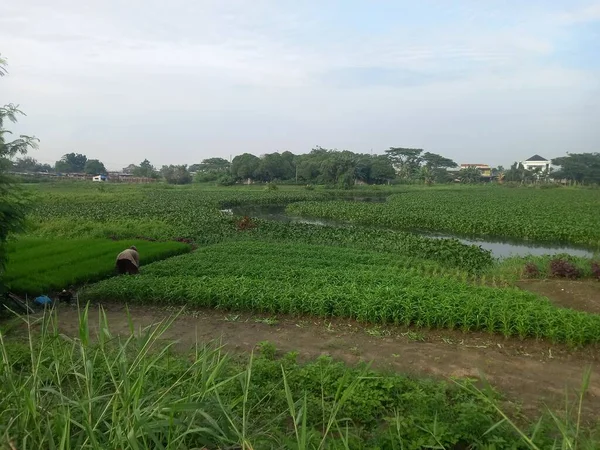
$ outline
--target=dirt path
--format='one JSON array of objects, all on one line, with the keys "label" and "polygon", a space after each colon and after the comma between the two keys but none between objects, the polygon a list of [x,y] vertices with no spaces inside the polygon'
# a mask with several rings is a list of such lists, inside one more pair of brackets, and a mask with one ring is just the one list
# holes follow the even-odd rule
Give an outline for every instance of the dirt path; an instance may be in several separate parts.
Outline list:
[{"label": "dirt path", "polygon": [[576,281],[570,280],[527,280],[516,283],[521,289],[525,289],[547,297],[558,306],[599,314],[600,312],[600,282],[596,280],[580,280]]},{"label": "dirt path", "polygon": [[[380,369],[439,377],[479,377],[480,372],[511,401],[522,403],[523,411],[533,413],[545,404],[558,408],[564,408],[565,388],[576,389],[580,386],[582,375],[587,366],[592,365],[592,380],[586,402],[586,412],[592,415],[600,414],[600,371],[598,367],[598,348],[589,348],[572,351],[565,347],[532,340],[505,339],[501,336],[478,333],[463,334],[459,331],[431,331],[393,327],[374,327],[347,320],[325,321],[313,318],[271,317],[260,315],[202,310],[194,310],[182,314],[163,337],[168,340],[176,340],[178,348],[185,351],[196,343],[221,339],[229,350],[240,352],[250,352],[262,341],[271,341],[281,352],[298,351],[301,359],[309,359],[324,354],[351,364],[361,361],[372,361],[374,366]],[[134,306],[129,308],[136,327],[142,327],[158,323],[173,313],[163,309]],[[104,304],[112,333],[129,333],[124,305]],[[59,311],[59,325],[63,334],[76,335],[78,331],[78,314],[76,309],[63,306]],[[90,312],[92,328],[97,331],[97,305]]]}]

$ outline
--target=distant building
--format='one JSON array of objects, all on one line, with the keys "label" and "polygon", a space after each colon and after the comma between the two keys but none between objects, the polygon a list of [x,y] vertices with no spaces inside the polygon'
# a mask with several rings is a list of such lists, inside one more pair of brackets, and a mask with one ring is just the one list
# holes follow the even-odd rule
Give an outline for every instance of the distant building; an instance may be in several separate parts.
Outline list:
[{"label": "distant building", "polygon": [[522,161],[522,164],[526,170],[533,170],[539,168],[543,171],[548,171],[551,162],[537,154],[536,154],[524,161]]},{"label": "distant building", "polygon": [[481,174],[482,177],[487,178],[491,178],[492,174],[492,169],[489,165],[485,164],[472,164],[468,163],[466,164],[462,164],[460,165],[460,169],[475,168],[479,170]]}]

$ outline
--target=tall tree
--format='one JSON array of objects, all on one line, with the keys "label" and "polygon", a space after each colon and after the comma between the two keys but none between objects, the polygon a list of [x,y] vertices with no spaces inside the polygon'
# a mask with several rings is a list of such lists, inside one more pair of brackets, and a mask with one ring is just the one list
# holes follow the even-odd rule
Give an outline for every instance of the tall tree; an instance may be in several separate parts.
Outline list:
[{"label": "tall tree", "polygon": [[556,179],[565,179],[586,184],[596,184],[600,183],[600,153],[586,153],[574,154],[568,153],[568,156],[556,158],[552,159],[552,164],[561,167],[550,176]]},{"label": "tall tree", "polygon": [[370,181],[377,184],[391,181],[395,176],[395,171],[393,166],[388,156],[386,155],[377,155],[372,158],[372,161],[370,175]]},{"label": "tall tree", "polygon": [[444,168],[452,168],[457,167],[457,163],[451,159],[441,156],[442,155],[427,152],[422,155],[422,160],[427,167],[431,169]]},{"label": "tall tree", "polygon": [[260,158],[254,155],[247,153],[234,157],[232,162],[231,169],[231,173],[234,178],[239,179],[252,179],[256,177],[256,173],[260,163]]},{"label": "tall tree", "polygon": [[[7,257],[6,242],[10,233],[22,230],[25,219],[25,206],[19,190],[13,183],[11,177],[6,173],[12,166],[10,159],[18,155],[25,155],[29,149],[37,148],[38,140],[32,136],[21,135],[15,140],[7,140],[11,133],[5,126],[6,121],[16,123],[18,115],[24,115],[14,103],[0,107],[0,290],[3,290],[2,277]],[[7,74],[5,60],[0,56],[0,77]]]},{"label": "tall tree", "polygon": [[392,162],[400,177],[406,179],[417,178],[422,159],[421,155],[423,151],[422,149],[410,148],[396,148],[392,147],[386,151]]},{"label": "tall tree", "polygon": [[333,184],[345,189],[351,188],[354,184],[356,179],[356,174],[357,160],[356,156],[351,152],[343,151],[345,152],[330,152],[330,156],[322,161],[320,169],[321,175],[320,174],[321,181],[327,184]]},{"label": "tall tree", "polygon": [[55,169],[57,172],[68,173],[83,173],[85,170],[85,165],[87,161],[87,157],[83,154],[75,153],[69,153],[64,155],[61,159],[55,163]]},{"label": "tall tree", "polygon": [[172,184],[187,184],[191,183],[192,179],[190,174],[187,169],[187,165],[164,165],[161,169],[161,174],[164,178],[167,183]]},{"label": "tall tree", "polygon": [[261,156],[259,165],[256,170],[256,177],[264,181],[268,181],[290,179],[295,176],[295,168],[292,161],[287,156],[285,157],[276,151],[275,153],[267,154]]},{"label": "tall tree", "polygon": [[481,181],[481,173],[479,169],[475,167],[468,167],[461,169],[458,173],[458,177],[461,183],[470,184],[476,183]]},{"label": "tall tree", "polygon": [[224,172],[229,170],[230,166],[230,162],[224,158],[216,157],[204,159],[200,164],[194,164],[189,167],[190,172],[199,171],[220,171]]},{"label": "tall tree", "polygon": [[20,172],[46,172],[51,170],[51,166],[47,164],[40,164],[36,159],[26,156],[22,158],[18,158],[14,161],[12,166],[13,170]]},{"label": "tall tree", "polygon": [[137,177],[152,178],[157,177],[157,172],[154,166],[150,162],[149,160],[145,159],[140,164],[133,169],[132,174]]},{"label": "tall tree", "polygon": [[522,163],[518,162],[514,162],[509,170],[504,171],[503,181],[512,182],[526,183],[535,180],[532,172],[527,170]]},{"label": "tall tree", "polygon": [[103,163],[101,162],[97,159],[90,159],[86,161],[84,168],[84,172],[87,174],[91,174],[95,175],[106,174],[106,169]]},{"label": "tall tree", "polygon": [[424,169],[428,170],[421,170],[421,176],[426,184],[431,185],[434,181],[437,183],[445,183],[451,181],[452,179],[447,169],[456,167],[458,166],[456,162],[449,158],[444,157],[438,154],[428,152],[424,153],[422,158],[424,165]]}]

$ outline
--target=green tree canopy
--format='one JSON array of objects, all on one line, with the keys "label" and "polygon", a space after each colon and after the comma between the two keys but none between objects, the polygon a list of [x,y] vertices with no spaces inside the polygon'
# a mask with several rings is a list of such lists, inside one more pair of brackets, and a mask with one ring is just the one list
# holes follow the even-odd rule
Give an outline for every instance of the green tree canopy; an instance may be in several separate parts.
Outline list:
[{"label": "green tree canopy", "polygon": [[293,161],[279,153],[275,152],[276,153],[266,154],[261,157],[259,164],[256,170],[256,178],[267,182],[275,180],[290,179],[295,176],[295,167]]},{"label": "green tree canopy", "polygon": [[395,177],[395,171],[393,166],[388,156],[386,155],[377,155],[372,157],[371,164],[370,181],[377,184],[387,182],[391,180]]},{"label": "green tree canopy", "polygon": [[137,177],[154,178],[158,176],[157,172],[154,166],[150,162],[150,161],[146,159],[141,162],[139,166],[136,166],[132,172],[133,175]]},{"label": "green tree canopy", "polygon": [[480,170],[476,167],[468,167],[461,169],[458,173],[458,177],[461,183],[470,184],[476,183],[481,181],[481,174]]},{"label": "green tree canopy", "polygon": [[553,173],[551,177],[558,179],[565,179],[586,184],[596,184],[600,183],[600,153],[587,153],[573,154],[569,153],[568,156],[556,158],[552,159],[552,164],[556,166],[560,166],[559,170]]},{"label": "green tree canopy", "polygon": [[230,167],[229,161],[223,158],[217,157],[204,159],[200,164],[194,164],[189,167],[189,171],[192,172],[220,171],[223,172],[228,171]]},{"label": "green tree canopy", "polygon": [[105,167],[104,164],[97,159],[90,159],[86,161],[84,168],[84,172],[87,174],[97,175],[104,174],[107,172]]},{"label": "green tree canopy", "polygon": [[87,160],[87,158],[84,154],[74,153],[69,153],[64,155],[60,160],[55,163],[55,168],[56,172],[63,173],[84,173]]},{"label": "green tree canopy", "polygon": [[418,175],[422,159],[421,155],[423,151],[422,149],[412,148],[402,148],[400,147],[396,148],[392,147],[386,151],[395,169],[397,170],[400,177],[406,179],[418,177]]},{"label": "green tree canopy", "polygon": [[[0,107],[0,289],[2,289],[1,280],[7,256],[6,251],[6,242],[10,233],[22,230],[25,218],[25,207],[19,191],[12,182],[10,176],[5,172],[12,167],[11,159],[17,155],[25,155],[29,149],[37,148],[38,140],[32,136],[21,135],[15,139],[9,139],[13,133],[5,127],[7,121],[15,123],[19,115],[24,115],[14,103]],[[0,55],[0,77],[7,74],[5,61]]]},{"label": "green tree canopy", "polygon": [[524,167],[522,163],[518,162],[514,162],[509,170],[504,171],[504,176],[503,180],[509,182],[517,182],[524,183],[529,182],[534,180],[533,174]]},{"label": "green tree canopy", "polygon": [[14,171],[21,172],[50,172],[54,169],[48,164],[40,164],[36,159],[26,156],[22,158],[18,158],[13,162],[12,167]]},{"label": "green tree canopy", "polygon": [[434,153],[427,152],[422,155],[422,160],[427,167],[431,169],[444,168],[452,168],[457,167],[457,163],[451,159],[442,156]]},{"label": "green tree canopy", "polygon": [[248,153],[244,153],[244,154],[236,156],[233,160],[231,166],[231,173],[234,178],[239,179],[252,179],[256,177],[256,173],[261,161],[259,157]]},{"label": "green tree canopy", "polygon": [[187,169],[187,165],[164,165],[161,169],[161,174],[167,183],[172,184],[176,184],[180,185],[184,184],[188,184],[192,182],[192,177]]}]

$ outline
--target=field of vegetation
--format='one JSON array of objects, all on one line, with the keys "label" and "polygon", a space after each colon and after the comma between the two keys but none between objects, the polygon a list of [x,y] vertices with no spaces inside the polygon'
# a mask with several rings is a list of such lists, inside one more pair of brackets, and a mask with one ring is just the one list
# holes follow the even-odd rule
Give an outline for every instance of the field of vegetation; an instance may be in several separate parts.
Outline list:
[{"label": "field of vegetation", "polygon": [[564,243],[587,246],[597,250],[600,246],[600,190],[594,189],[550,189],[493,187],[489,188],[431,189],[414,189],[390,196],[385,204],[369,203],[356,203],[336,201],[328,202],[296,202],[288,207],[289,212],[306,216],[341,220],[364,225],[371,225],[389,228],[441,232],[470,236],[489,236],[541,242]]},{"label": "field of vegetation", "polygon": [[[201,448],[261,449],[266,448],[297,449],[329,449],[516,448],[545,449],[571,443],[571,435],[553,435],[550,431],[557,425],[548,417],[542,417],[533,427],[521,429],[506,419],[496,405],[498,395],[492,391],[484,392],[467,380],[447,382],[372,371],[365,365],[351,369],[326,357],[300,365],[294,352],[277,358],[273,344],[262,343],[256,356],[238,360],[230,358],[218,347],[199,345],[191,356],[178,354],[160,338],[172,322],[162,322],[156,328],[115,338],[104,316],[100,317],[97,344],[91,337],[91,320],[86,309],[80,314],[79,335],[73,339],[57,339],[58,329],[55,316],[49,315],[37,326],[41,331],[20,342],[8,341],[0,333],[0,434],[7,448],[63,448],[92,449],[135,448],[178,449]],[[574,435],[581,448],[592,449],[594,441],[583,433]],[[560,425],[570,431],[569,422],[559,421]]]},{"label": "field of vegetation", "polygon": [[77,285],[100,280],[114,274],[116,254],[134,244],[141,253],[141,264],[150,263],[159,259],[170,257],[190,250],[190,246],[179,242],[149,242],[140,240],[126,241],[112,241],[105,239],[55,239],[51,240],[28,238],[21,238],[9,245],[9,263],[4,278],[6,284],[14,293],[33,295],[51,292]]},{"label": "field of vegetation", "polygon": [[546,299],[515,288],[499,288],[475,285],[459,279],[440,264],[414,258],[403,258],[395,254],[349,249],[326,248],[302,244],[275,244],[257,241],[219,244],[200,249],[192,254],[149,265],[141,276],[133,278],[121,277],[98,283],[84,292],[83,299],[100,300],[109,298],[127,302],[184,304],[189,303],[196,306],[278,313],[349,317],[364,322],[400,324],[431,328],[444,328],[502,333],[506,336],[535,337],[577,345],[600,342],[600,316],[555,307]]},{"label": "field of vegetation", "polygon": [[[5,278],[14,292],[33,295],[73,285],[81,287],[79,300],[209,308],[309,317],[344,317],[368,324],[477,332],[522,339],[524,347],[531,340],[567,345],[571,348],[590,347],[600,343],[600,315],[556,306],[548,298],[517,288],[515,282],[524,278],[600,278],[598,259],[551,256],[496,258],[489,251],[451,239],[433,239],[412,230],[566,243],[597,249],[600,243],[600,194],[596,190],[483,187],[368,187],[351,190],[291,187],[124,186],[65,183],[24,187],[31,201],[27,231],[13,240]],[[596,448],[592,437],[589,447],[571,423],[541,421],[538,427],[523,418],[524,436],[501,415],[496,404],[467,382],[461,386],[348,367],[328,360],[300,364],[291,356],[276,360],[271,345],[262,343],[260,356],[250,361],[228,360],[219,350],[204,348],[190,359],[157,345],[160,330],[118,339],[92,339],[84,313],[78,340],[59,340],[50,321],[38,340],[37,332],[27,335],[31,342],[1,338],[0,405],[0,435],[9,436],[22,447],[103,448],[370,448],[550,448],[554,439],[565,448]],[[284,205],[295,215],[334,219],[348,225],[330,226],[235,217],[221,211],[239,205]],[[115,254],[131,245],[139,247],[142,265],[140,276],[114,277]],[[386,197],[386,202],[347,201],[356,195]],[[6,423],[20,404],[26,404],[23,414]],[[61,413],[44,415],[49,408]]]}]

